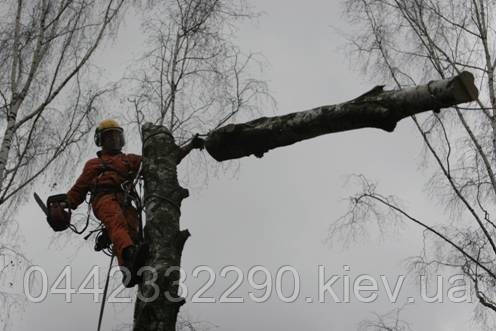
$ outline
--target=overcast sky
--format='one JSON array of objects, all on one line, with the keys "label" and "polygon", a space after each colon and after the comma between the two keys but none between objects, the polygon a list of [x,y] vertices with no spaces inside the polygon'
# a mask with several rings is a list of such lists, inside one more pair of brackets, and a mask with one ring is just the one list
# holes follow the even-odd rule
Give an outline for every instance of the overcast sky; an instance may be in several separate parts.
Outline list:
[{"label": "overcast sky", "polygon": [[[340,244],[329,246],[325,242],[329,225],[347,210],[343,199],[360,188],[344,185],[346,175],[360,173],[378,182],[381,193],[399,195],[411,212],[434,224],[444,219],[441,206],[435,204],[425,195],[424,186],[430,169],[418,169],[422,158],[422,145],[419,136],[408,119],[401,121],[393,134],[371,129],[324,136],[269,152],[261,160],[253,157],[240,159],[240,168],[236,175],[210,176],[208,186],[200,190],[190,190],[191,196],[183,202],[181,224],[193,234],[184,247],[182,262],[187,274],[187,285],[192,293],[207,281],[206,273],[194,280],[192,270],[201,265],[210,266],[217,275],[217,280],[204,295],[219,298],[234,280],[233,273],[223,280],[218,274],[224,266],[233,265],[241,269],[245,278],[240,287],[231,295],[245,298],[245,303],[190,303],[192,297],[181,310],[189,320],[221,330],[355,330],[361,320],[373,318],[373,312],[384,313],[404,304],[408,297],[421,298],[413,276],[408,276],[397,303],[387,303],[385,289],[379,283],[379,297],[374,303],[361,303],[352,299],[350,303],[318,302],[306,303],[306,296],[315,298],[317,291],[318,265],[324,266],[327,279],[333,274],[350,276],[351,282],[363,273],[379,279],[383,274],[394,284],[396,277],[406,273],[404,259],[420,252],[422,236],[419,228],[407,225],[397,233],[380,240],[374,236],[345,248]],[[278,104],[277,114],[282,114],[345,101],[359,95],[382,81],[368,81],[349,66],[346,55],[336,50],[345,41],[330,25],[347,31],[338,1],[313,0],[303,1],[250,0],[256,9],[265,12],[257,21],[240,26],[238,44],[246,51],[261,52],[269,64],[263,73]],[[81,247],[82,237],[74,234],[68,246],[60,242],[49,247],[52,234],[36,204],[32,201],[18,215],[26,240],[24,245],[33,262],[47,270],[50,285],[68,263],[72,266],[72,280],[76,287],[94,264],[102,267],[102,275],[108,264],[108,257],[93,252],[90,245]],[[41,303],[28,303],[23,319],[14,323],[13,330],[88,330],[96,328],[99,308],[90,295],[74,295],[71,303],[65,303],[63,295],[50,295]],[[475,329],[471,323],[473,304],[430,304],[417,302],[406,307],[402,315],[414,330],[462,330]],[[266,303],[256,303],[248,298],[250,287],[246,279],[248,270],[255,265],[266,266],[274,278],[279,268],[286,265],[294,267],[300,277],[301,294],[294,303],[284,303],[274,293]],[[102,50],[96,58],[110,80],[120,78],[132,57],[137,55],[141,40],[135,21],[129,18],[115,44]],[[117,329],[121,323],[130,323],[132,318],[132,304],[107,306],[104,322],[104,330]],[[83,169],[80,163],[76,173]],[[126,150],[136,153],[140,150]]]}]

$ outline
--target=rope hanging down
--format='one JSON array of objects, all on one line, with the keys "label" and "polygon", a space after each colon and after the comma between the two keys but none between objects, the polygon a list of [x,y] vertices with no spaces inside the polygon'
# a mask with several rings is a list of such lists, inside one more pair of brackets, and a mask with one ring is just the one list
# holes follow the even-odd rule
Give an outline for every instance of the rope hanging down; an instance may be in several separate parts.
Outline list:
[{"label": "rope hanging down", "polygon": [[98,323],[97,331],[100,331],[103,318],[104,308],[105,308],[106,296],[108,291],[109,279],[110,273],[112,266],[113,260],[115,255],[113,253],[110,260],[106,281],[104,289],[102,301],[100,309],[100,313]]}]

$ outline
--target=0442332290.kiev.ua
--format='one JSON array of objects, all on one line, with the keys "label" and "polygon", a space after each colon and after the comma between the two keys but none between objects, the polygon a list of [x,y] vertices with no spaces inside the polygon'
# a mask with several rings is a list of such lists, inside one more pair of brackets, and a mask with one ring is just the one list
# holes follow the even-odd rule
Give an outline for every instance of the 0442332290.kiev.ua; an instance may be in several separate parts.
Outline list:
[{"label": "0442332290.kiev.ua", "polygon": [[[314,295],[304,295],[302,289],[302,278],[296,267],[284,265],[272,271],[261,265],[255,265],[246,270],[234,265],[223,266],[216,271],[211,266],[199,265],[190,270],[190,275],[182,268],[174,267],[167,269],[166,276],[178,271],[179,276],[175,284],[178,288],[179,297],[174,297],[166,292],[162,293],[171,301],[187,298],[191,303],[243,303],[248,302],[263,303],[273,299],[286,303],[292,303],[301,300],[306,303],[348,303],[352,302],[370,303],[379,299],[381,295],[394,304],[398,301],[406,279],[404,275],[389,277],[382,275],[374,276],[366,274],[350,275],[351,267],[344,264],[342,274],[328,273],[324,265],[316,266],[316,277],[305,283],[306,287],[311,287]],[[65,302],[71,302],[73,295],[92,294],[94,302],[99,302],[104,291],[100,283],[101,275],[100,267],[96,265],[85,275],[83,280],[76,287],[72,282],[72,269],[68,264],[51,283],[45,270],[39,266],[30,266],[23,275],[24,294],[29,301],[37,303],[45,300],[48,295],[65,295]],[[456,274],[448,277],[441,275],[419,275],[419,294],[421,302],[440,303],[448,301],[454,303],[471,302],[471,287],[463,274]],[[138,273],[146,275],[144,285],[149,287],[146,297],[138,290],[138,299],[147,302],[155,301],[160,295],[159,287],[155,282],[158,278],[157,270],[149,266],[143,266]],[[109,291],[108,303],[132,303],[131,295],[126,295],[124,284],[119,283]],[[121,276],[122,267],[116,266],[110,269],[111,280]],[[417,301],[415,297],[410,296],[406,299],[410,303]]]}]

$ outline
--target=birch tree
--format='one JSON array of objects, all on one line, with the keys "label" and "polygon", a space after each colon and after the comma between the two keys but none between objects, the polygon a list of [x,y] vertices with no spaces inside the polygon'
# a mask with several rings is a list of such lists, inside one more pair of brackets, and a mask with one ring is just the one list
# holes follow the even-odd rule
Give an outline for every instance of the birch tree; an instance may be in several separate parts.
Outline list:
[{"label": "birch tree", "polygon": [[[351,22],[355,24],[357,33],[348,35],[350,53],[357,56],[352,59],[361,63],[363,72],[378,77],[400,89],[415,85],[419,82],[445,78],[469,70],[474,73],[481,94],[468,105],[453,105],[450,111],[429,113],[421,117],[412,114],[411,119],[424,143],[427,159],[431,161],[437,169],[427,183],[432,195],[446,206],[447,217],[452,218],[441,225],[434,225],[432,220],[417,218],[415,213],[402,208],[393,196],[379,193],[377,185],[363,176],[358,178],[363,189],[350,199],[350,211],[331,227],[332,235],[339,236],[345,234],[353,236],[376,220],[376,226],[383,226],[388,214],[391,221],[406,220],[418,224],[425,233],[424,251],[412,260],[412,266],[419,272],[432,272],[444,267],[454,271],[462,271],[470,280],[478,304],[475,315],[483,320],[486,313],[496,311],[495,274],[494,258],[496,253],[494,215],[496,184],[494,163],[496,155],[496,106],[494,72],[496,66],[494,12],[494,2],[483,0],[459,1],[429,0],[347,0],[345,10]],[[392,222],[386,222],[387,226],[392,226]]]},{"label": "birch tree", "polygon": [[[474,83],[474,76],[466,70],[450,77],[395,90],[385,90],[382,84],[352,100],[334,105],[326,105],[281,116],[263,117],[239,123],[236,116],[250,104],[245,100],[254,100],[247,97],[265,93],[264,85],[243,75],[240,65],[248,62],[240,60],[239,52],[230,53],[231,47],[220,50],[216,46],[226,45],[222,32],[225,24],[243,15],[233,15],[232,3],[216,0],[178,0],[164,11],[173,14],[171,18],[160,12],[159,17],[169,17],[166,21],[152,21],[155,43],[147,57],[149,66],[132,80],[139,83],[131,100],[135,122],[141,125],[144,186],[144,201],[146,220],[144,231],[145,240],[149,245],[149,253],[143,271],[143,281],[139,283],[134,315],[134,330],[175,330],[179,310],[186,300],[180,296],[178,284],[182,250],[190,234],[188,230],[180,228],[181,203],[189,194],[187,189],[181,186],[177,177],[177,168],[182,159],[183,142],[196,133],[204,133],[205,149],[214,160],[220,162],[253,155],[259,158],[271,150],[325,134],[369,127],[391,132],[400,120],[423,112],[436,111],[478,99],[478,90]],[[222,93],[218,93],[217,86],[223,86]]]},{"label": "birch tree", "polygon": [[13,2],[5,2],[1,4],[4,17],[0,32],[0,103],[0,109],[5,119],[2,126],[3,133],[0,149],[0,204],[21,196],[19,193],[41,175],[61,155],[72,145],[78,142],[89,130],[88,119],[98,99],[106,90],[97,90],[88,83],[83,70],[99,45],[107,34],[111,23],[115,21],[124,1],[113,0],[104,2],[63,0],[59,1],[44,1],[28,2],[20,0]]},{"label": "birch tree", "polygon": [[[12,217],[25,200],[30,189],[36,180],[47,174],[49,169],[56,172],[58,179],[62,177],[76,160],[81,151],[79,143],[83,142],[92,128],[92,119],[96,109],[101,108],[101,98],[113,88],[100,88],[88,80],[88,64],[96,50],[117,24],[124,0],[60,0],[54,1],[50,0],[30,1],[0,1],[0,209],[2,213],[0,224],[0,256],[10,263],[0,270],[2,276],[17,268],[18,260],[26,260],[16,242],[17,227]],[[1,326],[8,320],[9,309],[15,307],[10,293],[3,291],[5,283],[0,285],[0,304],[4,307]],[[8,278],[2,277],[2,282]]]},{"label": "birch tree", "polygon": [[[220,127],[242,114],[253,114],[262,98],[271,101],[266,83],[249,75],[250,69],[259,68],[256,55],[243,53],[233,42],[234,25],[237,21],[254,16],[244,1],[198,0],[178,0],[154,4],[153,9],[144,11],[143,28],[149,47],[125,80],[131,88],[127,98],[130,108],[127,116],[129,121],[135,123],[144,143],[148,138],[142,128],[143,122],[152,122],[173,137],[175,143],[167,147],[170,153],[167,159],[172,172],[167,179],[161,169],[143,170],[146,177],[145,185],[158,185],[168,190],[178,188],[175,166],[178,146],[184,146],[194,134],[207,132],[212,129]],[[155,304],[161,320],[150,320],[149,307],[138,301],[135,307],[135,329],[153,329],[165,319],[169,329],[174,328],[177,314],[157,306],[165,301],[159,299]],[[161,261],[179,252],[154,245],[151,237],[147,234],[145,240],[153,246],[154,256]],[[171,240],[185,241],[188,234],[187,230],[179,232],[179,226],[177,222],[165,235],[172,236]],[[153,237],[158,229],[152,225],[156,222],[161,223],[161,218],[147,214],[147,231],[151,231]],[[158,197],[167,197],[168,202],[178,198],[168,192],[161,196],[160,192],[145,197],[146,202]],[[158,146],[151,144],[148,151],[154,155]],[[179,266],[180,255],[174,255],[174,265]],[[165,270],[157,266],[155,272],[160,273]],[[147,156],[143,148],[143,156],[151,161],[151,156]],[[176,193],[185,194],[185,190],[179,189]],[[154,186],[145,190],[159,189]]]}]

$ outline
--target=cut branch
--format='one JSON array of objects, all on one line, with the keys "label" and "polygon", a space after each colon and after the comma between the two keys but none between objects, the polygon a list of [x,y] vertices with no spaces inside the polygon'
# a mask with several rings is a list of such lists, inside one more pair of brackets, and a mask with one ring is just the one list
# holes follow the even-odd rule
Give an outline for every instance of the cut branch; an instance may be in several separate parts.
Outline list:
[{"label": "cut branch", "polygon": [[398,90],[384,91],[382,86],[377,86],[368,92],[350,101],[335,105],[322,106],[310,110],[272,117],[262,117],[242,124],[230,124],[212,131],[208,135],[205,146],[210,155],[218,161],[233,159],[251,155],[261,157],[266,152],[275,148],[290,145],[296,142],[326,134],[368,127],[382,129],[389,132],[393,131],[398,121],[412,115],[431,110],[437,111],[441,109],[476,100],[478,96],[478,90],[474,83],[474,76],[469,72],[464,71],[458,75],[448,79],[432,81],[427,84]]}]

